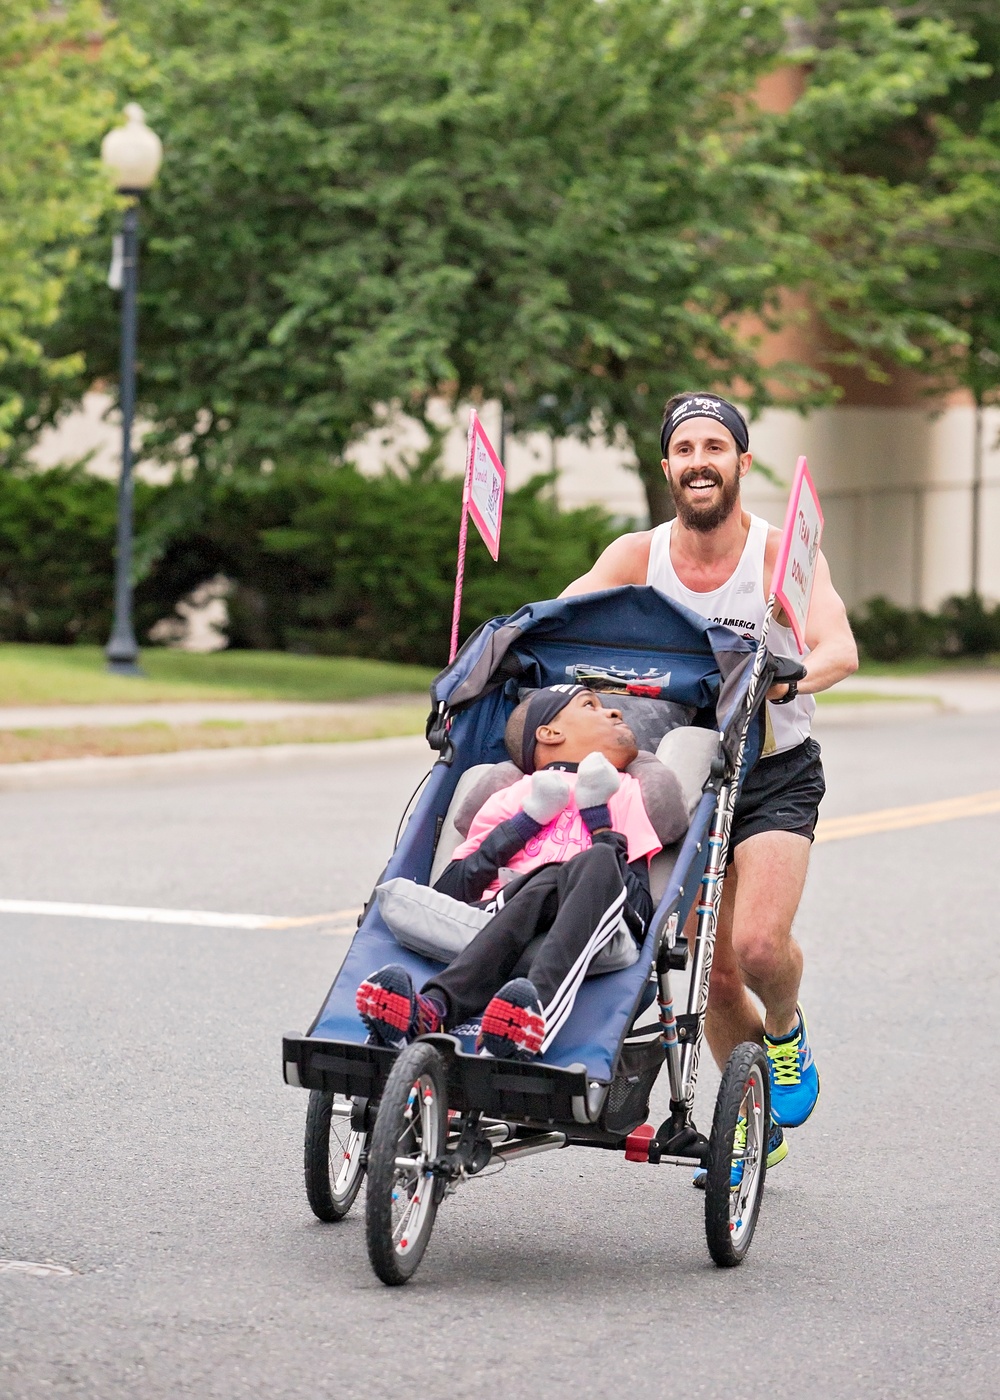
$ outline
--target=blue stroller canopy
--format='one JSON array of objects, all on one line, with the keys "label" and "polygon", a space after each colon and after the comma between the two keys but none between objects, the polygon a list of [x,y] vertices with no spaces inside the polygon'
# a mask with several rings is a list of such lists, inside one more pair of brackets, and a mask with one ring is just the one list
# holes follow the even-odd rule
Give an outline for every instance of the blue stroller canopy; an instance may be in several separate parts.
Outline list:
[{"label": "blue stroller canopy", "polygon": [[[627,586],[584,595],[528,604],[509,616],[488,621],[466,642],[453,663],[437,676],[430,691],[437,713],[461,711],[495,691],[506,690],[508,711],[517,687],[539,687],[563,682],[581,660],[596,661],[610,670],[669,673],[668,699],[707,713],[703,719],[724,733],[726,754],[734,752],[755,644],[722,625],[709,622],[650,586]],[[490,751],[473,761],[498,761],[502,754],[502,724]],[[435,717],[432,713],[427,736],[436,748],[444,741],[442,730],[435,744]]]}]

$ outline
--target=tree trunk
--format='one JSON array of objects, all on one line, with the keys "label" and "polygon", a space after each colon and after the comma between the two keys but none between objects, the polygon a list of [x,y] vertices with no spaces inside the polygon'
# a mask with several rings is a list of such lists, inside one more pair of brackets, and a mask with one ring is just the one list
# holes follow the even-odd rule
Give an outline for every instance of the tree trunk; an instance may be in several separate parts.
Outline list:
[{"label": "tree trunk", "polygon": [[662,469],[658,463],[654,466],[639,465],[639,472],[647,502],[650,526],[654,527],[674,517],[676,513],[671,495]]}]

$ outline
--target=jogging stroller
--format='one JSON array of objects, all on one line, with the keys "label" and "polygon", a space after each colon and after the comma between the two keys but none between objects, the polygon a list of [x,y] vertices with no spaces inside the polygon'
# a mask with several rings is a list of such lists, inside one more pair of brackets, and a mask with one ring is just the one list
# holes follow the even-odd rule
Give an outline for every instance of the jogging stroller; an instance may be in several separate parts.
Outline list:
[{"label": "jogging stroller", "polygon": [[[366,1230],[371,1265],[385,1284],[404,1284],[419,1267],[442,1199],[491,1164],[570,1146],[620,1151],[630,1161],[706,1168],[705,1219],[709,1252],[720,1267],[742,1263],[754,1233],[764,1187],[770,1114],[767,1063],[760,1045],[738,1045],[725,1067],[708,1136],[695,1127],[694,1104],[718,908],[726,865],[732,809],[743,776],[759,755],[763,731],[761,708],[768,686],[802,672],[723,626],[711,624],[649,587],[631,586],[533,604],[481,626],[432,685],[427,739],[438,756],[381,879],[403,876],[430,884],[460,839],[452,818],[472,768],[504,760],[504,723],[524,691],[578,677],[604,677],[629,722],[628,697],[642,697],[644,723],[662,713],[662,733],[679,719],[715,734],[697,805],[685,837],[653,858],[651,881],[656,909],[636,963],[584,982],[571,1014],[542,1060],[525,1063],[476,1055],[472,1036],[442,1033],[422,1037],[398,1052],[366,1042],[366,1030],[355,1009],[355,991],[366,974],[390,961],[404,964],[418,987],[441,966],[400,947],[383,921],[373,893],[329,994],[308,1033],[283,1039],[284,1081],[310,1091],[305,1142],[306,1189],[313,1212],[325,1222],[344,1218],[367,1177]],[[670,1085],[670,1114],[656,1130],[647,1121],[650,1091],[665,1065]],[[685,1009],[674,1011],[670,971],[690,974]],[[636,1021],[656,998],[659,1019],[643,1028]],[[683,932],[697,902],[696,929],[691,948]]]}]

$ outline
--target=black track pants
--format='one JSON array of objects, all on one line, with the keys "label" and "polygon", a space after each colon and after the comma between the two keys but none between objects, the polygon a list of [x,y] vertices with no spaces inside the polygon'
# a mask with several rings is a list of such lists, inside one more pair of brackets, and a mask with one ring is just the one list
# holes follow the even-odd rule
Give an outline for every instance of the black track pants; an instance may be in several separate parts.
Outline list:
[{"label": "black track pants", "polygon": [[626,903],[626,888],[614,848],[597,844],[567,862],[543,866],[504,888],[504,906],[442,973],[430,980],[422,990],[444,992],[449,1004],[448,1026],[457,1025],[482,1012],[495,992],[510,978],[526,948],[539,933],[545,935],[526,974],[537,988],[546,1018],[545,1051],[566,1020],[592,959],[617,931]]}]

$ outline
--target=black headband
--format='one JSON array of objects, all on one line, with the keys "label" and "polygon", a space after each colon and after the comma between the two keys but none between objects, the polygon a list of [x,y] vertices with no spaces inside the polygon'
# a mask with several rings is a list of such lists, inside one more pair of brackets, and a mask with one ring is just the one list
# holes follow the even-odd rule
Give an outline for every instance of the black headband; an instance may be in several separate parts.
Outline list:
[{"label": "black headband", "polygon": [[714,419],[726,427],[733,437],[740,455],[745,454],[749,448],[749,438],[747,425],[742,415],[730,402],[713,395],[697,395],[685,400],[676,407],[661,429],[661,447],[664,458],[668,455],[670,437],[683,422],[696,417],[706,417]]},{"label": "black headband", "polygon": [[524,773],[529,774],[534,771],[534,757],[536,745],[536,732],[539,727],[548,723],[562,711],[575,695],[588,688],[578,684],[565,683],[535,690],[526,701],[527,707],[521,741],[521,753],[511,752],[511,757]]}]

